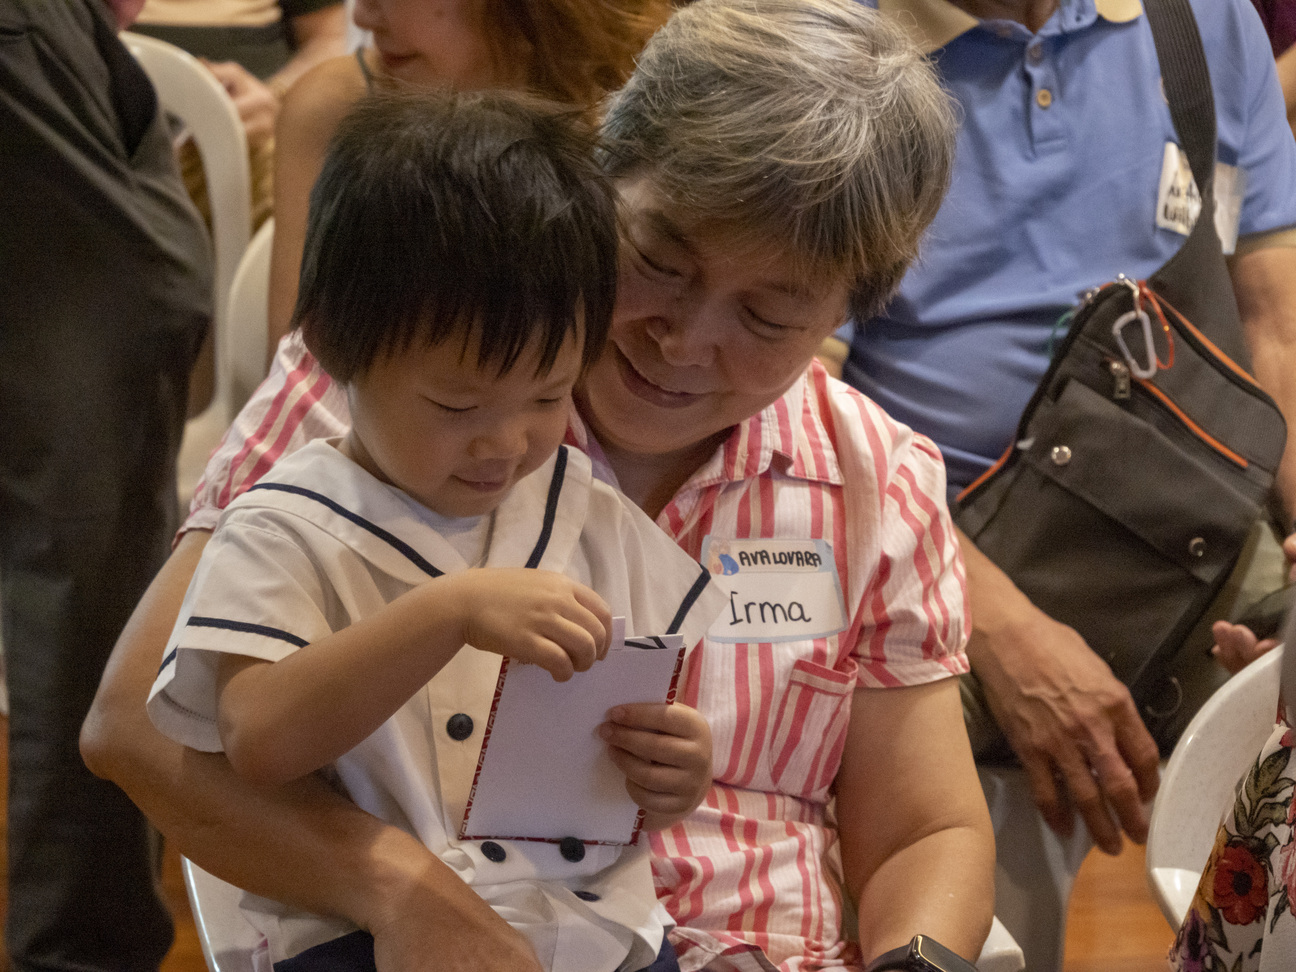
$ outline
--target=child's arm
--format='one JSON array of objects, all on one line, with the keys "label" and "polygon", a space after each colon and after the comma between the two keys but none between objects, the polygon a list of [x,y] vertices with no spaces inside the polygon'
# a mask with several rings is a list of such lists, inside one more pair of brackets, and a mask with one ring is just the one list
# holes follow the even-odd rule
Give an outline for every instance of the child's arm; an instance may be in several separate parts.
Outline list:
[{"label": "child's arm", "polygon": [[625,773],[627,792],[646,811],[643,827],[652,831],[665,829],[688,816],[704,799],[712,783],[712,741],[708,723],[698,711],[684,704],[641,703],[615,706],[609,713],[609,720],[600,727],[600,735],[610,745],[612,761]]},{"label": "child's arm", "polygon": [[223,656],[219,669],[217,720],[223,746],[236,771],[255,782],[276,783],[301,777],[332,762],[371,734],[452,658],[464,643],[544,667],[560,682],[587,668],[606,653],[612,623],[608,607],[594,591],[562,575],[546,571],[521,569],[482,569],[441,577],[412,589],[376,613],[273,663],[236,655]]}]

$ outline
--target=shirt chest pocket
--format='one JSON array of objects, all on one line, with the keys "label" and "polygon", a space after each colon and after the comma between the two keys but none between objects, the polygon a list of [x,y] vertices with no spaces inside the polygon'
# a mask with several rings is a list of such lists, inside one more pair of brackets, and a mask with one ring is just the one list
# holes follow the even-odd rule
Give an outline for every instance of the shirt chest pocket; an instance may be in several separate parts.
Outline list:
[{"label": "shirt chest pocket", "polygon": [[794,663],[777,708],[767,751],[772,780],[779,791],[815,802],[824,802],[838,771],[850,715],[850,704],[856,683],[854,662],[844,673],[801,658]]}]

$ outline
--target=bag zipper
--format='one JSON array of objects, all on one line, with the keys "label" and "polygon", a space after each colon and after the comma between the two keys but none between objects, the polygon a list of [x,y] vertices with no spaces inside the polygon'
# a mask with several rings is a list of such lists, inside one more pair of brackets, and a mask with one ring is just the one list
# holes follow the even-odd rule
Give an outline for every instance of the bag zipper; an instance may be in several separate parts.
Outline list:
[{"label": "bag zipper", "polygon": [[1240,388],[1268,403],[1277,407],[1272,398],[1250,374],[1221,350],[1189,320],[1163,297],[1146,288],[1153,298],[1154,306],[1159,305],[1169,311],[1175,328],[1200,355],[1214,359],[1225,367],[1223,372],[1228,379]]},{"label": "bag zipper", "polygon": [[1128,400],[1131,396],[1131,373],[1129,367],[1123,361],[1108,358],[1108,367],[1113,377],[1113,385],[1112,398],[1116,400]]},{"label": "bag zipper", "polygon": [[1116,400],[1127,400],[1131,398],[1132,384],[1136,383],[1167,411],[1172,415],[1193,435],[1229,462],[1242,469],[1249,469],[1249,461],[1209,434],[1183,411],[1168,395],[1149,380],[1132,376],[1128,367],[1124,362],[1113,358],[1106,358],[1107,366],[1113,377],[1113,386],[1111,397]]}]

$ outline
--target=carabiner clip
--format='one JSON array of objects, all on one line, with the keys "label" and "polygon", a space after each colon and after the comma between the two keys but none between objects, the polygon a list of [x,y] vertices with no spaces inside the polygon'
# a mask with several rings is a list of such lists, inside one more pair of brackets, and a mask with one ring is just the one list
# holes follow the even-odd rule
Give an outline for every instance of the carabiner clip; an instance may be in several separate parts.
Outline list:
[{"label": "carabiner clip", "polygon": [[[1157,362],[1151,322],[1147,313],[1140,308],[1126,313],[1117,318],[1112,327],[1112,332],[1122,354],[1133,375],[1142,379],[1149,379],[1157,373]],[[1141,326],[1147,360],[1147,365],[1140,365],[1130,350],[1123,336],[1123,329],[1136,319]]]},{"label": "carabiner clip", "polygon": [[[1141,289],[1139,284],[1122,273],[1118,274],[1116,282],[1129,288],[1132,294],[1133,310],[1122,315],[1112,325],[1112,333],[1132,374],[1144,380],[1153,377],[1157,370],[1156,350],[1153,341],[1153,333],[1150,318],[1142,308]],[[1134,320],[1140,321],[1148,363],[1144,366],[1139,364],[1130,350],[1123,336],[1123,329]]]}]

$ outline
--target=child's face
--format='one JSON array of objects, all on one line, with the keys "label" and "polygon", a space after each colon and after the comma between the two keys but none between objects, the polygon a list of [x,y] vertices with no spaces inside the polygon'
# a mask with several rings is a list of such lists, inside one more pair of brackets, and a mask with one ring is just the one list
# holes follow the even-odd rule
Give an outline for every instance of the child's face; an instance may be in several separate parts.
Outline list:
[{"label": "child's face", "polygon": [[458,339],[382,357],[347,386],[353,426],[341,449],[375,476],[397,487],[441,516],[458,517],[482,515],[494,509],[518,480],[539,468],[560,445],[566,430],[572,389],[582,367],[580,342],[569,335],[551,370],[536,376],[539,348],[529,347],[507,373],[498,375],[494,364],[479,369],[475,346],[464,353]]}]

